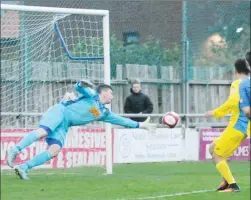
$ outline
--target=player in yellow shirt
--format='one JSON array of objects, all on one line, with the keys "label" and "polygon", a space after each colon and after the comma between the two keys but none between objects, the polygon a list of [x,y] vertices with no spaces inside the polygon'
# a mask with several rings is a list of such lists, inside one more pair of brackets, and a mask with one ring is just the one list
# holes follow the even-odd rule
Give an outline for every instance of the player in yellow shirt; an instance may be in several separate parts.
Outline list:
[{"label": "player in yellow shirt", "polygon": [[250,123],[248,119],[240,108],[240,100],[239,87],[240,83],[249,77],[250,72],[250,68],[247,67],[245,59],[238,59],[235,63],[235,72],[237,79],[231,85],[229,98],[227,100],[224,104],[214,110],[210,111],[206,113],[205,117],[213,116],[217,118],[223,117],[231,112],[231,115],[228,126],[221,135],[221,136],[212,142],[209,150],[211,154],[217,169],[223,177],[223,182],[218,186],[217,191],[222,192],[239,192],[240,189],[235,180],[233,176],[227,163],[227,158],[229,158],[240,145],[250,132]]}]

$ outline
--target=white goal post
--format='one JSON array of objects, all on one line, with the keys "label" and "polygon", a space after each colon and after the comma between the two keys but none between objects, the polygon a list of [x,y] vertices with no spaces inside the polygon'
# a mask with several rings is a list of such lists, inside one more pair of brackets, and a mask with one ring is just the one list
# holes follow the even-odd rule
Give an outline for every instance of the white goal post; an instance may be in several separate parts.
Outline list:
[{"label": "white goal post", "polygon": [[[43,109],[36,107],[36,104],[29,101],[29,94],[36,94],[36,99],[32,100],[42,102],[41,98],[37,95],[40,87],[47,92],[46,96],[53,96],[50,91],[57,93],[61,97],[51,97],[52,101],[46,103],[50,105],[55,102],[55,98],[61,98],[64,92],[69,88],[68,83],[71,84],[79,78],[86,78],[92,81],[103,83],[110,84],[110,53],[109,10],[76,9],[68,8],[46,7],[11,5],[1,4],[1,31],[3,30],[6,34],[1,36],[1,85],[3,84],[1,103],[2,112],[5,113],[3,122],[5,127],[12,127],[15,117],[12,113],[28,112],[33,113],[44,112]],[[106,174],[112,174],[112,147],[111,124],[105,124],[106,140]],[[54,25],[57,20],[61,20],[60,24],[62,31],[61,43],[65,42],[66,46],[59,47],[59,38],[55,39]],[[20,84],[19,91],[20,95],[19,99],[10,99],[14,96],[8,95],[16,92],[9,89],[11,84],[15,86],[15,84]],[[66,66],[65,62],[69,68],[72,64],[73,68],[58,72],[61,65]],[[19,24],[13,22],[17,19],[12,19],[13,13],[20,15]],[[51,65],[50,62],[60,63],[60,67],[50,70]],[[9,105],[16,100],[24,109],[16,108],[18,107]],[[55,90],[49,90],[46,88],[55,88],[54,83],[64,85],[60,88]],[[4,12],[13,12],[4,19]],[[22,17],[26,18],[25,24],[22,28]],[[55,73],[65,74],[57,78]],[[48,69],[48,72],[42,77],[43,72]],[[72,52],[64,52],[66,49]],[[23,96],[24,100],[18,100]],[[28,124],[26,118],[24,124]],[[75,43],[75,39],[80,41]],[[8,106],[3,103],[8,102]],[[24,27],[25,31],[20,30]],[[111,109],[110,104],[107,108]],[[73,52],[75,55],[69,55]],[[44,66],[39,68],[40,64]],[[16,68],[13,71],[11,67]],[[81,25],[78,29],[77,25]],[[79,51],[80,44],[82,45]],[[21,48],[22,44],[25,47]],[[24,73],[23,77],[20,74]],[[68,17],[74,15],[72,18]],[[96,66],[97,68],[91,68]]]}]

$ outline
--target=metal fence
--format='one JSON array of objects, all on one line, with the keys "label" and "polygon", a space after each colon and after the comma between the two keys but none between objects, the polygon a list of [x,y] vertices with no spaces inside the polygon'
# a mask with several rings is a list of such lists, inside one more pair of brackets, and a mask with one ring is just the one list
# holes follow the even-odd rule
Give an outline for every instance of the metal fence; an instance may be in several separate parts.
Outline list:
[{"label": "metal fence", "polygon": [[[218,126],[225,126],[228,118],[217,120],[211,119],[207,121],[202,117],[205,112],[218,106],[227,99],[229,92],[229,86],[234,78],[233,71],[233,63],[235,59],[242,57],[250,47],[250,9],[249,2],[219,1],[206,2],[194,1],[190,2],[144,1],[133,2],[115,1],[108,2],[98,1],[72,1],[70,5],[67,1],[58,2],[54,1],[34,1],[24,3],[28,5],[51,6],[102,9],[108,9],[110,13],[111,53],[111,74],[115,97],[111,107],[113,111],[122,115],[127,116],[123,114],[123,107],[125,99],[130,93],[130,79],[139,77],[142,81],[143,92],[149,96],[154,105],[153,120],[158,121],[162,114],[172,110],[182,115],[189,126],[211,125]],[[2,127],[9,123],[13,126],[36,126],[41,114],[54,104],[60,100],[65,92],[73,90],[72,85],[82,75],[94,81],[100,71],[94,71],[96,64],[100,70],[100,63],[89,63],[83,67],[83,63],[73,63],[64,58],[61,50],[57,51],[57,60],[34,60],[31,53],[25,52],[20,52],[21,47],[28,44],[20,37],[14,39],[8,47],[1,45],[1,67],[1,97]],[[22,88],[29,97],[25,99],[16,82],[25,79],[30,87]],[[29,70],[26,74],[15,67],[20,65],[21,60],[20,55],[26,55],[25,68]],[[71,48],[74,52],[76,46]],[[76,50],[81,52],[81,47]],[[28,50],[32,53],[32,47]],[[74,27],[73,32],[78,30]]]}]

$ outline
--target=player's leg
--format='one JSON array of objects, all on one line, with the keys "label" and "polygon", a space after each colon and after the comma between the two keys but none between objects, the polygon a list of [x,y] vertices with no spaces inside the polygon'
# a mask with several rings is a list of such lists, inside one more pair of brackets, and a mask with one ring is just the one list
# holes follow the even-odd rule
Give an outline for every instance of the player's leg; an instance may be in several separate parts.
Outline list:
[{"label": "player's leg", "polygon": [[64,123],[62,122],[57,128],[54,132],[50,133],[46,139],[46,141],[49,147],[48,150],[45,151],[37,155],[32,159],[22,164],[15,167],[15,171],[18,176],[22,179],[28,179],[28,178],[27,174],[29,170],[37,166],[39,166],[47,162],[53,158],[54,157],[58,155],[62,148],[63,147],[66,136],[68,130],[64,127]]},{"label": "player's leg", "polygon": [[7,150],[7,162],[9,166],[13,168],[13,164],[16,157],[18,153],[30,145],[34,142],[38,140],[47,136],[48,134],[44,129],[40,128],[39,129],[31,131],[18,142],[17,145],[12,147]]},{"label": "player's leg", "polygon": [[219,171],[223,178],[223,181],[217,189],[217,191],[221,192],[225,191],[225,192],[229,191],[230,192],[239,192],[240,190],[240,189],[235,180],[230,169],[228,164],[226,160],[227,159],[216,154],[215,153],[213,157],[215,164],[216,162],[216,167],[218,171]]},{"label": "player's leg", "polygon": [[[222,181],[217,188],[216,191],[224,190],[228,188],[229,184],[228,183],[224,178],[225,177],[222,177]],[[210,145],[209,150],[210,153],[213,159],[214,152],[214,149],[215,145],[213,141]]]},{"label": "player's leg", "polygon": [[18,176],[22,179],[25,180],[29,180],[28,173],[29,170],[37,166],[39,166],[47,162],[58,155],[62,148],[62,146],[61,142],[55,139],[49,139],[51,140],[47,140],[48,146],[49,144],[49,149],[37,155],[32,159],[22,164],[15,167],[15,171]]},{"label": "player's leg", "polygon": [[216,140],[214,142],[214,146],[213,159],[217,169],[228,184],[228,186],[225,190],[221,190],[221,191],[228,192],[236,192],[240,191],[240,190],[235,180],[227,163],[227,158],[231,156],[235,150],[242,142],[246,137],[246,135],[239,131],[231,127],[227,127],[220,137]]},{"label": "player's leg", "polygon": [[40,128],[36,130],[34,130],[30,132],[15,146],[7,150],[7,162],[10,167],[13,167],[13,164],[16,157],[18,153],[30,145],[34,142],[40,139],[45,137],[55,130],[61,123],[62,123],[64,115],[63,117],[64,106],[60,104],[56,104],[47,111],[43,116],[39,123]]}]

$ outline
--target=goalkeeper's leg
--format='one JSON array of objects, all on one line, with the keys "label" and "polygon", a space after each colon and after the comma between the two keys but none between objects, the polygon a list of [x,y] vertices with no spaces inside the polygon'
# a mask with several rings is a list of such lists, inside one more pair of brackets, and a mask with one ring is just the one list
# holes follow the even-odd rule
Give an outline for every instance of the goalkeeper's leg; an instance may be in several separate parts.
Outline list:
[{"label": "goalkeeper's leg", "polygon": [[22,138],[20,142],[18,142],[16,146],[12,147],[7,150],[7,162],[9,166],[13,168],[13,164],[16,157],[18,153],[36,141],[47,136],[48,134],[44,129],[40,128],[36,130],[34,130],[30,132],[23,138]]},{"label": "goalkeeper's leg", "polygon": [[28,180],[29,179],[27,174],[29,170],[37,166],[39,166],[45,163],[58,155],[62,147],[62,146],[61,142],[55,139],[49,138],[51,139],[47,139],[47,143],[50,144],[49,149],[37,155],[32,159],[22,164],[15,167],[15,171],[18,176],[22,179],[24,180]]},{"label": "goalkeeper's leg", "polygon": [[18,176],[22,179],[29,179],[27,175],[28,171],[33,168],[37,166],[39,166],[45,163],[50,160],[54,157],[58,155],[62,148],[63,147],[66,136],[68,130],[62,124],[53,132],[49,134],[49,135],[46,139],[46,141],[49,147],[49,149],[37,155],[32,159],[22,164],[15,167],[15,171]]},{"label": "goalkeeper's leg", "polygon": [[30,145],[34,142],[41,138],[43,138],[49,135],[56,130],[63,120],[64,116],[64,106],[61,104],[56,104],[47,111],[43,116],[39,123],[40,128],[38,130],[32,131],[25,136],[16,146],[7,150],[7,161],[9,166],[12,167],[15,159],[18,153]]}]

